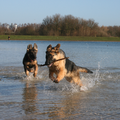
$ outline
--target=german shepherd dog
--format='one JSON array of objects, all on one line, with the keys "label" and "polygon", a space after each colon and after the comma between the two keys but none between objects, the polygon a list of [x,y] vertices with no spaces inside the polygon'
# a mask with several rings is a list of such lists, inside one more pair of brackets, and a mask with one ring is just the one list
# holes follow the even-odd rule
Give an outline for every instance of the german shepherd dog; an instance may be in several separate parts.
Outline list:
[{"label": "german shepherd dog", "polygon": [[[48,65],[49,69],[49,77],[53,82],[58,83],[65,77],[65,79],[71,83],[73,83],[80,86],[80,87],[83,86],[83,85],[80,79],[80,75],[79,72],[93,73],[93,72],[86,68],[80,67],[76,65],[74,65],[76,64],[68,59],[65,59],[60,61],[54,62],[53,61],[63,58],[65,58],[66,57],[65,52],[61,49],[60,48],[60,44],[58,44],[54,47],[51,46],[53,45],[49,45],[47,48],[46,55],[46,60],[45,64]],[[56,74],[56,78],[52,75],[55,73]]]},{"label": "german shepherd dog", "polygon": [[33,48],[31,44],[30,43],[27,47],[27,50],[25,55],[23,59],[24,70],[27,76],[29,75],[29,72],[34,72],[33,76],[36,77],[36,76],[38,72],[38,66],[37,62],[36,57],[38,50],[37,44],[35,42]]}]

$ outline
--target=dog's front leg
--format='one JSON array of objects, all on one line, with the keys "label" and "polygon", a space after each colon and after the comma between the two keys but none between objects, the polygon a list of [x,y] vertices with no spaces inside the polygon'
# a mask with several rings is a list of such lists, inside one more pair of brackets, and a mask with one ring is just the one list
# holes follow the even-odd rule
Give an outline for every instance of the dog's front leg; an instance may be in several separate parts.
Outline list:
[{"label": "dog's front leg", "polygon": [[28,67],[26,66],[24,66],[24,70],[27,76],[29,76],[29,72],[26,68]]},{"label": "dog's front leg", "polygon": [[55,73],[49,70],[49,78],[53,81],[56,79],[53,75]]},{"label": "dog's front leg", "polygon": [[29,72],[30,71],[26,70],[26,75],[29,76]]},{"label": "dog's front leg", "polygon": [[33,75],[35,78],[38,72],[38,65],[36,64],[34,68],[34,73]]},{"label": "dog's front leg", "polygon": [[60,69],[58,74],[57,72],[57,77],[54,81],[55,83],[59,83],[64,77],[65,74],[63,69]]}]

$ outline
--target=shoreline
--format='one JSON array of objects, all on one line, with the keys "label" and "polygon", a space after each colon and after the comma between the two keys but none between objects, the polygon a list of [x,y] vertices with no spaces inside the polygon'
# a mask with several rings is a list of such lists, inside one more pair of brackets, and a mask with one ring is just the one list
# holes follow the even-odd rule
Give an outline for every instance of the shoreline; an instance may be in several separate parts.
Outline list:
[{"label": "shoreline", "polygon": [[45,41],[43,40],[48,41],[90,41],[93,42],[91,41],[101,42],[99,41],[104,42],[120,42],[120,37],[88,37],[74,36],[44,36],[30,35],[0,35],[0,40],[8,40],[8,36],[10,36],[10,40],[40,40]]}]

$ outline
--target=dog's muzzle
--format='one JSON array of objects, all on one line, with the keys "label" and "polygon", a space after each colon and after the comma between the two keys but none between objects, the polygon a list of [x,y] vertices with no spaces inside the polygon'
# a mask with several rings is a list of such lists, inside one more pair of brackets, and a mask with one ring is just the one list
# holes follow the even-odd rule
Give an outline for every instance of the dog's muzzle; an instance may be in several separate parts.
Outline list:
[{"label": "dog's muzzle", "polygon": [[51,67],[53,64],[52,60],[51,62],[47,61],[46,60],[45,65],[48,65],[46,66]]},{"label": "dog's muzzle", "polygon": [[50,67],[54,64],[52,63],[47,66]]},{"label": "dog's muzzle", "polygon": [[45,65],[48,65],[46,66],[51,67],[53,64],[53,60],[54,62],[53,57],[51,54],[47,54],[46,56],[46,60]]}]

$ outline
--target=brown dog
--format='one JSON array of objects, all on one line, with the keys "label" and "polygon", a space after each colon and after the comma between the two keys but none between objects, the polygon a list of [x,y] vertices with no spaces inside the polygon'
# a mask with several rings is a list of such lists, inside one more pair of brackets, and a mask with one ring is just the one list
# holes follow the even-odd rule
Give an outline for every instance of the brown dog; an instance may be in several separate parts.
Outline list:
[{"label": "brown dog", "polygon": [[[59,61],[53,63],[53,61],[54,61],[58,59],[64,58],[66,57],[65,52],[61,49],[60,48],[60,43],[59,45],[58,43],[56,47],[52,47],[52,45],[50,45],[47,47],[46,56],[46,60],[45,64],[48,65],[49,69],[49,77],[53,82],[58,83],[65,77],[67,81],[69,81],[71,83],[75,83],[77,85],[82,86],[82,83],[80,79],[80,76],[79,72],[93,73],[93,72],[86,68],[81,67],[74,65],[76,64],[68,59],[66,59]],[[56,74],[56,78],[52,75],[55,73]]]},{"label": "brown dog", "polygon": [[30,43],[27,47],[27,50],[25,55],[23,59],[24,70],[27,76],[29,75],[29,72],[34,72],[33,76],[36,77],[36,76],[38,72],[38,67],[36,57],[38,50],[37,44],[35,42],[33,48],[31,44]]}]

